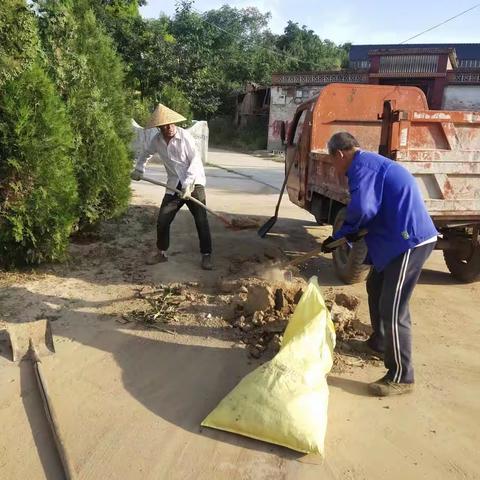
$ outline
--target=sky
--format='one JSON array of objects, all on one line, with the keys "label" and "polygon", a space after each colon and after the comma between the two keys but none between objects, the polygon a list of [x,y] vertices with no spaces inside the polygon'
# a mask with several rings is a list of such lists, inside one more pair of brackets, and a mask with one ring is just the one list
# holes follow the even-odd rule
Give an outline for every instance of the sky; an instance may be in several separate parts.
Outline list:
[{"label": "sky", "polygon": [[[255,6],[262,12],[271,12],[270,30],[281,34],[289,19],[313,30],[323,39],[329,39],[337,43],[351,42],[357,44],[399,43],[473,6],[480,2],[473,0],[356,0],[342,0],[338,2],[322,0],[303,0],[296,2],[289,0],[230,0],[226,1],[204,0],[196,0],[194,7],[201,12],[218,8],[225,4],[239,8]],[[415,39],[411,43],[480,43],[480,6],[466,14],[442,26]],[[173,15],[175,10],[175,0],[148,0],[148,4],[141,8],[141,14],[147,18],[156,18],[162,13]]]}]

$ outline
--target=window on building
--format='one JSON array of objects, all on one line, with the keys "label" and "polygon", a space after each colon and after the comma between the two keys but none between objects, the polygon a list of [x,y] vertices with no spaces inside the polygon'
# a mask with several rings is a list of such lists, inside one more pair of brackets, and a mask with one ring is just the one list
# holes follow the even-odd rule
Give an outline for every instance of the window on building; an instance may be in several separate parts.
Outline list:
[{"label": "window on building", "polygon": [[370,67],[370,61],[368,60],[360,60],[356,61],[351,61],[350,64],[350,68],[355,70],[360,69],[369,69]]}]

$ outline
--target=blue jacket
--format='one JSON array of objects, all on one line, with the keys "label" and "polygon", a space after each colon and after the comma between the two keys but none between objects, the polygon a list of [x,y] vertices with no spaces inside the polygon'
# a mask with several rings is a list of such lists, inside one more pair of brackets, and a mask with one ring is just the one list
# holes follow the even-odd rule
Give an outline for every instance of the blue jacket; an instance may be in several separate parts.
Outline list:
[{"label": "blue jacket", "polygon": [[356,232],[363,228],[368,228],[368,233],[365,239],[368,249],[368,258],[377,270],[381,271],[394,259],[406,251],[433,237],[438,233],[428,213],[415,178],[400,164],[373,152],[357,151],[347,172],[351,200],[347,207],[346,219],[341,229],[332,236],[336,239],[343,237],[347,234]]}]

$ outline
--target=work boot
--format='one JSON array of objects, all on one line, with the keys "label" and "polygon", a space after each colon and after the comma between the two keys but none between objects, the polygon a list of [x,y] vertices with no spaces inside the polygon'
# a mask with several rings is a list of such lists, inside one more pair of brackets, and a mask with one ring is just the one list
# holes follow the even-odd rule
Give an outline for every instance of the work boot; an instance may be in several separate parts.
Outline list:
[{"label": "work boot", "polygon": [[211,254],[204,254],[202,255],[201,268],[204,270],[213,270],[213,265],[211,257]]},{"label": "work boot", "polygon": [[147,259],[146,264],[148,265],[152,265],[160,263],[168,262],[168,258],[165,252],[161,251],[157,252]]},{"label": "work boot", "polygon": [[414,383],[396,383],[386,376],[385,376],[377,381],[368,385],[369,392],[373,395],[383,397],[395,395],[400,395],[413,392],[414,387]]}]

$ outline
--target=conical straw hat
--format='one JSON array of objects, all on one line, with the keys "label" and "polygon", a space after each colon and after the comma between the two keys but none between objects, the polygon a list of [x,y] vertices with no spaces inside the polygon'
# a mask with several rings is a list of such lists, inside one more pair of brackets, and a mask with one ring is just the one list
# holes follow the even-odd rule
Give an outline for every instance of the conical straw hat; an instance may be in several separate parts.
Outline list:
[{"label": "conical straw hat", "polygon": [[162,104],[158,104],[152,115],[147,123],[145,128],[152,128],[164,125],[172,124],[184,121],[186,120],[186,118],[174,111],[170,109]]}]

